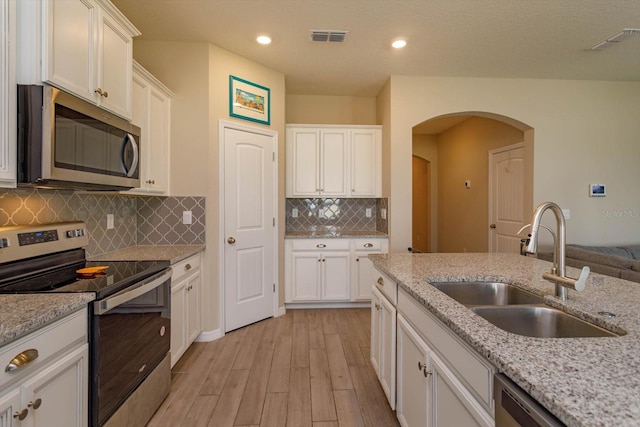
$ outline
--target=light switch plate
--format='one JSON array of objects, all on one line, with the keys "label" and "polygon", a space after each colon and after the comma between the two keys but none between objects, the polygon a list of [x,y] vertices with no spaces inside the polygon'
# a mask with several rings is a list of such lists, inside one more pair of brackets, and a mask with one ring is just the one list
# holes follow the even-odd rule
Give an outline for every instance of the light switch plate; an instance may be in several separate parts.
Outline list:
[{"label": "light switch plate", "polygon": [[186,225],[188,225],[192,224],[192,211],[183,211],[182,219],[182,223]]},{"label": "light switch plate", "polygon": [[387,209],[385,208],[381,208],[380,213],[381,217],[383,220],[387,219]]},{"label": "light switch plate", "polygon": [[106,229],[108,230],[113,229],[115,228],[114,223],[114,215],[112,214],[107,214],[107,220]]},{"label": "light switch plate", "polygon": [[298,209],[296,208],[292,208],[292,212],[291,213],[293,218],[297,218],[298,216]]},{"label": "light switch plate", "polygon": [[366,208],[365,212],[365,216],[368,218],[371,218],[372,216],[372,209],[370,208]]}]

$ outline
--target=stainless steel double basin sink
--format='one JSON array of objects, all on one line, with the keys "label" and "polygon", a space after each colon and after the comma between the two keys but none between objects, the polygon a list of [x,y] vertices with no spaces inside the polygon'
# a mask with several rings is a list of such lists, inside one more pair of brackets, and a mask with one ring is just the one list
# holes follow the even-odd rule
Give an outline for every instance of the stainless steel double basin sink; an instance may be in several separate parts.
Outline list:
[{"label": "stainless steel double basin sink", "polygon": [[470,282],[434,282],[430,284],[455,300],[468,307],[475,313],[496,326],[508,332],[531,337],[544,338],[608,337],[614,337],[618,335],[559,310],[544,305],[544,298],[509,284],[492,282],[468,281]]}]

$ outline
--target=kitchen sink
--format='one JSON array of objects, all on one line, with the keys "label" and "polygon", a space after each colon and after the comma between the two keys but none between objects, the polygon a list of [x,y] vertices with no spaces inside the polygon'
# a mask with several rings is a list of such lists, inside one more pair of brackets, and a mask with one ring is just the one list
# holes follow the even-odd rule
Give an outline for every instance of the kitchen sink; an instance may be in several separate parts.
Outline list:
[{"label": "kitchen sink", "polygon": [[493,306],[471,307],[472,311],[496,326],[508,332],[531,337],[544,338],[602,337],[613,337],[619,335],[583,321],[562,311],[546,306],[521,306]]},{"label": "kitchen sink", "polygon": [[467,306],[499,306],[523,304],[540,304],[544,303],[544,298],[506,283],[471,281],[467,282],[434,282],[430,284],[450,297]]}]

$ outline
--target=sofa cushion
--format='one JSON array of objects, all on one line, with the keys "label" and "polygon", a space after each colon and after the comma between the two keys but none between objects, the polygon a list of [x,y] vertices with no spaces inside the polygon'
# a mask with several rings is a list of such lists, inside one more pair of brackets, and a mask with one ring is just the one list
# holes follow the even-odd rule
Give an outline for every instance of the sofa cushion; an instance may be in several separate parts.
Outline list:
[{"label": "sofa cushion", "polygon": [[631,269],[635,271],[640,272],[640,260],[636,260],[632,262]]},{"label": "sofa cushion", "polygon": [[566,250],[566,257],[583,261],[586,263],[594,263],[624,269],[631,269],[634,262],[633,258],[616,255],[614,254],[619,252],[612,253],[604,252],[600,252],[588,250],[586,246],[567,245]]},{"label": "sofa cushion", "polygon": [[620,278],[627,280],[636,282],[640,282],[640,271],[632,270],[620,270]]},{"label": "sofa cushion", "polygon": [[607,255],[612,255],[620,257],[634,258],[632,252],[625,247],[599,246],[570,245],[567,245],[567,248],[571,247],[581,249],[585,251],[593,252],[602,254]]},{"label": "sofa cushion", "polygon": [[632,246],[624,246],[625,249],[630,252],[633,258],[637,260],[640,260],[640,245],[636,245]]}]

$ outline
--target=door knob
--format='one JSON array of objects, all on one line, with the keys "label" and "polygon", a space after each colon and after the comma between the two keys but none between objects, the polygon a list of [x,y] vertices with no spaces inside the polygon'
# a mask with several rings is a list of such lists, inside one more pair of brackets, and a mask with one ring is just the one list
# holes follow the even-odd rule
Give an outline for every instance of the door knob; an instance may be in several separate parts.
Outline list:
[{"label": "door knob", "polygon": [[496,228],[496,224],[490,224],[490,226],[488,226],[492,229],[495,229]]},{"label": "door knob", "polygon": [[228,243],[230,244],[234,244],[236,241],[234,237],[229,237],[227,240]]}]

